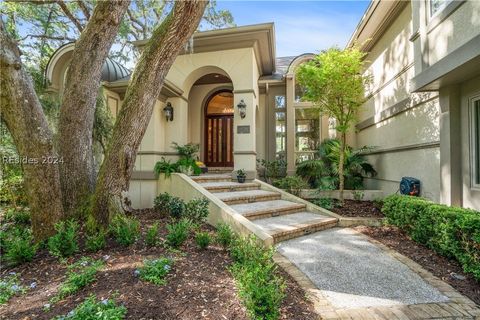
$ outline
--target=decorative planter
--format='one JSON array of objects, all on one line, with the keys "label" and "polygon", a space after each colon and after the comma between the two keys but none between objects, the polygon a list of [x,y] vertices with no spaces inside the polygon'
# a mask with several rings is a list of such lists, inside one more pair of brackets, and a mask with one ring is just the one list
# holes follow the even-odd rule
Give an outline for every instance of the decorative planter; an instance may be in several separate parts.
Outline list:
[{"label": "decorative planter", "polygon": [[246,179],[246,176],[237,176],[237,181],[240,183],[244,183]]}]

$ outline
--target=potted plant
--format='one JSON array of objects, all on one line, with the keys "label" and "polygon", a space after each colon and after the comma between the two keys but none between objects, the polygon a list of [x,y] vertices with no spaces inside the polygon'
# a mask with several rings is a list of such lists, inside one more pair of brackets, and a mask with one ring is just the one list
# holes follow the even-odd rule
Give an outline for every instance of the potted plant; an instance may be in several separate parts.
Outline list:
[{"label": "potted plant", "polygon": [[246,174],[244,170],[243,169],[239,169],[238,171],[237,169],[237,181],[240,183],[244,183],[246,179]]}]

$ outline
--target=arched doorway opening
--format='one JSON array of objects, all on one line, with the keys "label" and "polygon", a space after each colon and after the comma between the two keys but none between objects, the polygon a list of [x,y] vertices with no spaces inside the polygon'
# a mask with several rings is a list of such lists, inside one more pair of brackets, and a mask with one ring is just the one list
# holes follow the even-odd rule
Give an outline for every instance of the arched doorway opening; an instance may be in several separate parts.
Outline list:
[{"label": "arched doorway opening", "polygon": [[233,98],[233,94],[231,90],[224,89],[213,93],[207,100],[205,107],[205,133],[204,137],[205,155],[205,164],[210,167],[233,167],[233,117],[234,113]]}]

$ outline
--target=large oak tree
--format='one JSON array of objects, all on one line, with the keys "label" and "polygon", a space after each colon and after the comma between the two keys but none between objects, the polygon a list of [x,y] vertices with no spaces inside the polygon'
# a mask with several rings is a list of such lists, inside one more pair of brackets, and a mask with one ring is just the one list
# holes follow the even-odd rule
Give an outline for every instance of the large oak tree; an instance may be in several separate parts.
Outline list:
[{"label": "large oak tree", "polygon": [[[62,103],[59,130],[60,154],[57,155],[50,130],[33,87],[32,82],[20,59],[21,53],[16,43],[8,35],[3,24],[0,30],[2,48],[0,52],[1,70],[1,116],[12,136],[20,156],[35,159],[47,158],[51,159],[64,158],[61,170],[57,164],[41,165],[27,164],[24,168],[35,238],[40,240],[53,233],[53,224],[67,214],[73,214],[81,201],[93,190],[95,184],[91,140],[95,102],[100,82],[101,67],[118,30],[121,19],[129,6],[129,1],[102,1],[97,3],[93,12],[76,43],[73,55],[74,59],[68,71],[64,98]],[[123,191],[128,190],[128,183],[137,151],[165,77],[176,56],[197,27],[208,2],[204,1],[180,1],[175,3],[170,13],[154,31],[151,39],[146,46],[132,77],[122,109],[116,122],[97,186],[94,210],[95,215],[103,225],[108,223],[110,208],[125,209]]]}]

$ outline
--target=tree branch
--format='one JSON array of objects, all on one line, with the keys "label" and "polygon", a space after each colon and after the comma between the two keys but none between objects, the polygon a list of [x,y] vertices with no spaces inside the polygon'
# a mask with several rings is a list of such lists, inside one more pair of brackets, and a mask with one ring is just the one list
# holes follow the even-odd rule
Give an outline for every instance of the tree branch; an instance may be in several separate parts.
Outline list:
[{"label": "tree branch", "polygon": [[76,39],[65,36],[57,36],[39,35],[26,35],[26,36],[20,39],[20,41],[23,41],[30,37],[31,38],[48,39],[48,40],[69,41],[73,42],[77,40]]},{"label": "tree branch", "polygon": [[67,17],[70,19],[80,32],[82,32],[83,28],[82,24],[79,21],[72,13],[68,8],[64,1],[60,1],[62,0],[57,0],[56,2],[60,7]]},{"label": "tree branch", "polygon": [[77,3],[79,7],[85,16],[86,20],[89,20],[90,18],[90,11],[88,7],[86,5],[82,0],[77,0]]}]

